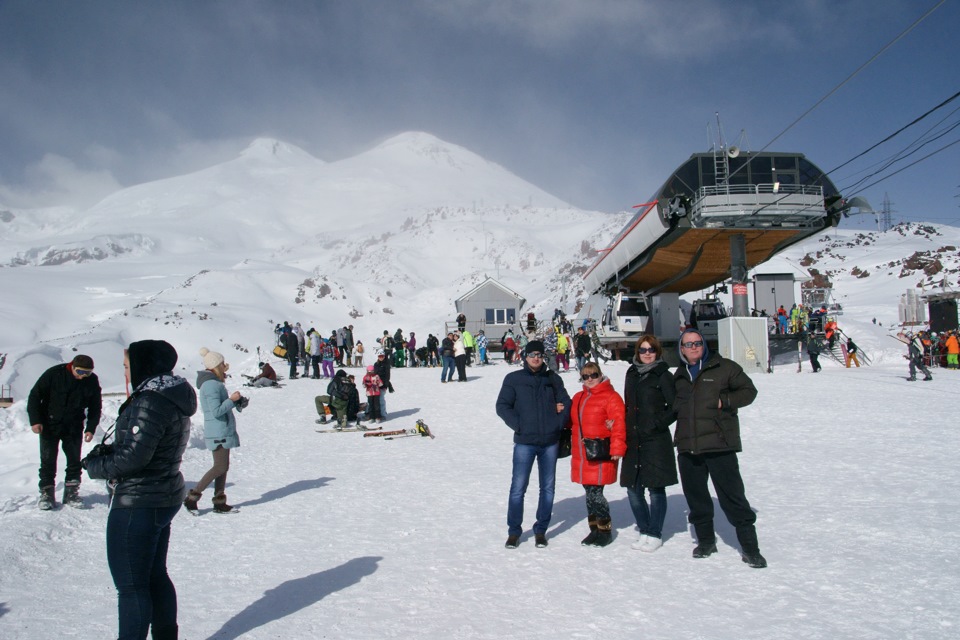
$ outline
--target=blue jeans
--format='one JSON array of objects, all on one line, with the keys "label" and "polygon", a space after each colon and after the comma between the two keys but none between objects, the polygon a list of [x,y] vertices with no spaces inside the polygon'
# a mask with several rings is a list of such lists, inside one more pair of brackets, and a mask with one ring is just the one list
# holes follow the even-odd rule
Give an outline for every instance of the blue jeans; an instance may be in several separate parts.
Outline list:
[{"label": "blue jeans", "polygon": [[167,573],[166,562],[170,533],[170,523],[179,511],[180,505],[160,508],[112,508],[108,516],[106,534],[108,564],[118,593],[119,640],[143,640],[147,638],[148,628],[152,625],[154,637],[161,637],[177,626],[177,598],[174,586]]},{"label": "blue jeans", "polygon": [[546,446],[519,444],[514,443],[512,479],[509,496],[507,517],[508,535],[521,535],[524,506],[524,497],[529,481],[534,460],[537,460],[539,476],[539,498],[536,519],[533,529],[534,533],[545,533],[550,523],[555,493],[556,467],[558,456],[558,444]]},{"label": "blue jeans", "polygon": [[445,356],[442,357],[443,365],[441,376],[441,382],[452,380],[455,369],[455,360],[453,356]]},{"label": "blue jeans", "polygon": [[629,502],[637,523],[640,534],[662,539],[662,530],[667,508],[667,501],[665,488],[649,488],[650,497],[649,508],[644,495],[645,487],[637,481],[636,487],[629,487],[627,491]]}]

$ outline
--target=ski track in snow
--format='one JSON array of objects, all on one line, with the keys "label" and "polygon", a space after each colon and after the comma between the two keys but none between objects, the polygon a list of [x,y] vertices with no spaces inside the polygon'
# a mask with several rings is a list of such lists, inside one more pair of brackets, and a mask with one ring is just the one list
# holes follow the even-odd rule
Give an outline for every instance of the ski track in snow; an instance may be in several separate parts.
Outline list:
[{"label": "ski track in snow", "polygon": [[[494,403],[506,366],[471,367],[469,383],[439,385],[439,369],[395,369],[384,429],[409,428],[422,418],[438,437],[386,441],[357,433],[315,434],[313,396],[324,391],[325,381],[292,380],[281,389],[242,389],[252,403],[238,418],[242,446],[233,452],[226,494],[242,513],[222,517],[209,512],[212,489],[205,493],[199,518],[181,514],[174,520],[168,567],[179,594],[181,637],[189,640],[245,638],[639,638],[953,638],[957,635],[960,577],[954,552],[960,542],[960,501],[955,490],[957,427],[944,396],[955,394],[958,373],[935,368],[933,383],[905,383],[905,364],[846,370],[828,362],[817,376],[782,367],[772,375],[753,375],[761,394],[754,405],[741,411],[744,451],[739,459],[769,569],[753,571],[740,561],[734,531],[718,511],[719,554],[693,561],[680,486],[669,488],[664,547],[650,555],[629,549],[637,534],[623,487],[607,487],[617,538],[604,550],[579,545],[587,529],[582,487],[569,481],[569,459],[560,461],[549,548],[536,550],[529,532],[536,506],[536,472],[527,493],[524,536],[518,550],[503,549],[512,446],[511,431],[496,417]],[[36,440],[24,424],[6,434],[0,452],[0,638],[115,638],[117,597],[106,565],[104,531],[108,508],[103,483],[86,480],[81,489],[87,508],[40,512],[35,508]],[[190,486],[210,465],[210,455],[195,436],[182,464]],[[626,363],[603,367],[621,390]],[[573,370],[563,375],[571,396],[578,388]],[[111,399],[102,426],[109,426],[118,402]]]}]

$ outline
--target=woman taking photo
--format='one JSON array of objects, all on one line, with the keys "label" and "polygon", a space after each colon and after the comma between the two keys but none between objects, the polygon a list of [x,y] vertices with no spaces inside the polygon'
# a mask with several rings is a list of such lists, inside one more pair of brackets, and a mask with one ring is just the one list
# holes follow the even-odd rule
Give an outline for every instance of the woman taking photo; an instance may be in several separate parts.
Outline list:
[{"label": "woman taking photo", "polygon": [[175,640],[178,634],[176,590],[167,573],[166,562],[172,520],[180,508],[185,492],[180,463],[190,435],[190,417],[197,410],[197,396],[186,380],[171,373],[178,357],[175,349],[165,341],[146,340],[130,344],[124,355],[125,377],[133,392],[120,408],[113,445],[98,445],[82,463],[91,479],[107,479],[111,499],[106,532],[108,564],[118,593],[119,640],[144,640],[151,626],[153,640]]},{"label": "woman taking photo", "polygon": [[[571,406],[572,438],[571,480],[584,486],[590,533],[580,544],[590,546],[606,547],[612,540],[612,527],[608,500],[603,495],[603,486],[616,483],[618,462],[626,450],[623,400],[613,388],[609,379],[603,375],[598,365],[592,362],[585,365],[580,372],[583,389],[574,396]],[[584,440],[608,440],[609,457],[602,460],[589,460],[587,451],[589,443]]]},{"label": "woman taking photo", "polygon": [[[665,487],[678,484],[672,437],[668,426],[676,421],[676,413],[673,409],[675,394],[674,379],[667,364],[661,359],[662,347],[657,338],[651,335],[644,335],[637,341],[634,359],[626,374],[624,392],[626,403],[627,447],[621,471],[620,484],[627,488],[628,498],[639,529],[640,538],[631,547],[648,553],[655,551],[662,545],[662,529],[666,514],[667,504]],[[645,495],[647,489],[651,497],[648,505]]]},{"label": "woman taking photo", "polygon": [[214,482],[213,510],[217,513],[228,513],[234,510],[227,502],[225,492],[226,478],[229,467],[230,449],[240,446],[233,409],[239,404],[242,398],[239,392],[228,393],[224,384],[226,373],[229,367],[221,354],[201,347],[200,352],[205,369],[199,372],[196,385],[199,391],[200,403],[204,417],[204,435],[207,448],[213,452],[213,466],[189,492],[183,504],[186,509],[196,515],[199,501],[205,488]]}]

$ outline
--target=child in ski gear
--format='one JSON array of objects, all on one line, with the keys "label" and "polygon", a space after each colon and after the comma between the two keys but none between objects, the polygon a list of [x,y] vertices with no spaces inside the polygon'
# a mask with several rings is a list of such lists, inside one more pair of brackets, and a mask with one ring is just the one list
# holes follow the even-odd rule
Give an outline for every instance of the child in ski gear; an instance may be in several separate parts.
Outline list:
[{"label": "child in ski gear", "polygon": [[367,396],[368,412],[371,419],[378,423],[382,423],[382,418],[380,410],[380,404],[381,388],[382,382],[379,376],[375,372],[374,364],[367,367],[367,373],[363,379],[363,384]]}]

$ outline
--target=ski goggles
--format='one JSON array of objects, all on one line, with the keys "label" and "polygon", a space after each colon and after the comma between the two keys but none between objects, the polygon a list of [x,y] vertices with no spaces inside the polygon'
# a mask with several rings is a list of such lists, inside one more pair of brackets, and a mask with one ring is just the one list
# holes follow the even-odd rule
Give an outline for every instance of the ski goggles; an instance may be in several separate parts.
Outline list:
[{"label": "ski goggles", "polygon": [[526,354],[526,357],[531,358],[536,358],[541,359],[544,357],[543,353],[539,352],[532,352]]},{"label": "ski goggles", "polygon": [[80,377],[88,377],[93,373],[93,369],[86,369],[74,367],[73,370],[76,375]]}]

